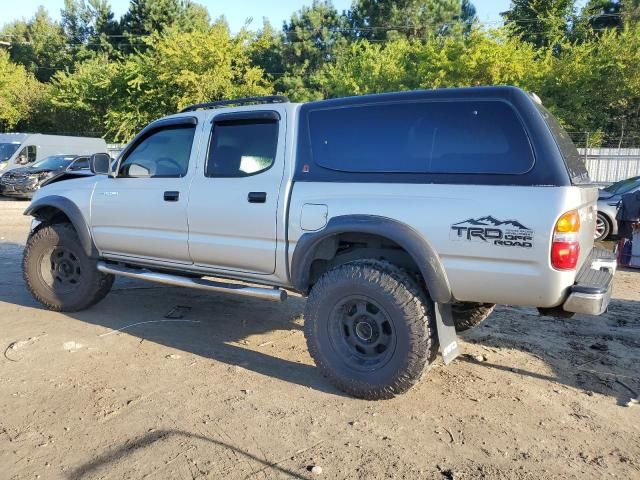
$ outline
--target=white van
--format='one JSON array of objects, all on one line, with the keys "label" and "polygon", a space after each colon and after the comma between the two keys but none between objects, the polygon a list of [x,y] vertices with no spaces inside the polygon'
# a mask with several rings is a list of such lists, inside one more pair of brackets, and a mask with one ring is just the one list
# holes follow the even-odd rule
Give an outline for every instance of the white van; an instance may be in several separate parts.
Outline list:
[{"label": "white van", "polygon": [[98,138],[51,135],[41,134],[12,133],[0,134],[0,173],[18,167],[30,165],[37,161],[53,155],[88,155],[107,152],[107,146],[104,139]]}]

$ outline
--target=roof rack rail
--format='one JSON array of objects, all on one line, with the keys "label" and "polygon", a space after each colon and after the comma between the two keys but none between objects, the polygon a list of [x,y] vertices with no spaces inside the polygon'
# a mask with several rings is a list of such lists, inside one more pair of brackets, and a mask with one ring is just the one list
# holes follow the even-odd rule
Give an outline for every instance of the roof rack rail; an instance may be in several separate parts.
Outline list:
[{"label": "roof rack rail", "polygon": [[261,96],[257,97],[250,97],[240,98],[195,104],[187,107],[180,111],[180,113],[189,112],[204,109],[210,109],[219,108],[227,106],[238,106],[259,104],[287,103],[290,101],[288,97],[284,96]]}]

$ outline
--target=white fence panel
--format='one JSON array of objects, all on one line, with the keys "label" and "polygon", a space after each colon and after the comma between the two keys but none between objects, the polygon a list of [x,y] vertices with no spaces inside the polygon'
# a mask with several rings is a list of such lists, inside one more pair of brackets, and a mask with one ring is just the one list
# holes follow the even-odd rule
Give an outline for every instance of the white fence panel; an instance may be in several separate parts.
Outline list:
[{"label": "white fence panel", "polygon": [[597,183],[603,183],[610,184],[623,179],[636,176],[640,176],[640,148],[592,148],[586,149],[582,148],[578,150],[585,161],[586,167],[592,180]]}]

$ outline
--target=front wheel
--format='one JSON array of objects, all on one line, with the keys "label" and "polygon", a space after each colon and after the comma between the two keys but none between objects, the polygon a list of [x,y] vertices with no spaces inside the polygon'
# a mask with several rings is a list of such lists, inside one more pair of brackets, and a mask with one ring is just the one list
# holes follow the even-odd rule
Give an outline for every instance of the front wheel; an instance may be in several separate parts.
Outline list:
[{"label": "front wheel", "polygon": [[87,256],[72,225],[66,223],[43,226],[29,237],[23,256],[23,276],[27,287],[36,300],[50,310],[70,312],[83,310],[102,300],[110,290],[114,280],[112,275],[104,274],[97,270],[97,262]]},{"label": "front wheel", "polygon": [[435,317],[433,304],[408,274],[388,263],[364,260],[339,266],[323,275],[311,290],[305,311],[305,334],[310,354],[323,374],[339,389],[355,397],[372,400],[389,398],[405,392],[417,383],[426,367],[435,357],[438,347],[434,322]]}]

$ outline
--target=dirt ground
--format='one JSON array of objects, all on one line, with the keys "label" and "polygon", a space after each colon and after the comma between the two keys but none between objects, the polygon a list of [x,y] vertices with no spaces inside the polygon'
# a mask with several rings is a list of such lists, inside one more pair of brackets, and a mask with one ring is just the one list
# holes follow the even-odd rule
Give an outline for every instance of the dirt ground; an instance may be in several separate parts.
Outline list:
[{"label": "dirt ground", "polygon": [[[316,370],[307,352],[302,331],[303,299],[294,298],[283,304],[120,280],[105,301],[88,311],[71,315],[43,311],[28,294],[21,279],[20,260],[30,220],[20,215],[28,203],[3,200],[0,204],[0,348],[5,353],[0,359],[0,478],[5,479],[157,479],[386,478],[463,479],[640,478],[640,405],[625,406],[640,389],[640,271],[619,271],[610,312],[599,318],[580,316],[565,321],[539,317],[533,309],[502,307],[483,325],[461,336],[464,355],[446,368],[439,360],[415,389],[392,401],[369,402],[346,397],[331,387]],[[323,473],[311,473],[311,466],[320,466]]]}]

